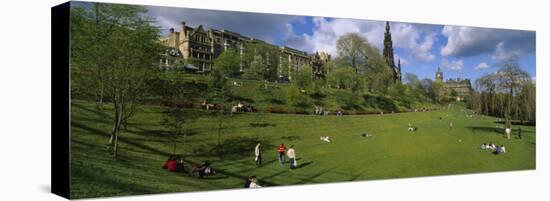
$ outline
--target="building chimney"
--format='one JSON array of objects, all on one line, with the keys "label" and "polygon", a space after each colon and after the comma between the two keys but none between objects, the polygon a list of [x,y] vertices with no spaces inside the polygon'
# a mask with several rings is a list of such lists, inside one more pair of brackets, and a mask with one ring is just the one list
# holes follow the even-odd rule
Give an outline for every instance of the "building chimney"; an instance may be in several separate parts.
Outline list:
[{"label": "building chimney", "polygon": [[185,33],[186,22],[185,21],[181,21],[180,32],[181,33]]}]

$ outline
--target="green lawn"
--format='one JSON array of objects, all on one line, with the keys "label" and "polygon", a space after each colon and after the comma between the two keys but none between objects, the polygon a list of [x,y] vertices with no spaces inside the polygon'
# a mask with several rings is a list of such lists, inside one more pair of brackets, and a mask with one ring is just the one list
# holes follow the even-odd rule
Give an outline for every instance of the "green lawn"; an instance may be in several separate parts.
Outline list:
[{"label": "green lawn", "polygon": [[[159,123],[162,117],[163,107],[146,106],[131,120],[127,130],[120,133],[120,148],[118,161],[105,150],[112,119],[109,106],[103,111],[99,111],[92,102],[73,101],[71,115],[71,198],[78,198],[145,194],[153,193],[212,190],[217,189],[242,188],[245,178],[255,174],[260,180],[261,185],[270,186],[411,177],[516,170],[535,169],[535,127],[523,127],[523,139],[507,139],[501,134],[494,131],[495,126],[500,125],[493,122],[496,118],[476,116],[468,119],[460,106],[437,111],[378,115],[321,116],[274,114],[238,114],[224,119],[224,128],[221,136],[222,144],[218,150],[213,149],[218,141],[217,120],[214,116],[206,116],[193,123],[185,143],[183,137],[178,137],[178,154],[185,150],[186,160],[196,162],[211,160],[219,174],[211,178],[199,179],[180,173],[170,173],[160,167],[172,152],[173,141]],[[276,161],[276,144],[295,145],[300,169],[290,170],[287,163],[283,168]],[[508,153],[499,156],[478,148],[482,142],[492,142],[505,145]],[[254,146],[259,140],[263,143],[264,166],[259,167],[254,166]],[[407,131],[407,123],[413,123],[419,130],[414,133]],[[330,136],[332,143],[321,142],[319,136]],[[364,131],[374,136],[366,139],[360,136]],[[264,125],[253,127],[250,123],[259,123]],[[447,126],[452,121],[454,125],[452,129]],[[221,150],[221,155],[216,153]]]}]

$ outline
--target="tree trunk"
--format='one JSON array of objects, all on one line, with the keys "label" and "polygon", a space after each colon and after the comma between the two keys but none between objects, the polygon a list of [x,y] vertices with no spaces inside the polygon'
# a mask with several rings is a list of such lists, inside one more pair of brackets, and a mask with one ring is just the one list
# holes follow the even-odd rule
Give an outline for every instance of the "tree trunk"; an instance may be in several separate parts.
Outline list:
[{"label": "tree trunk", "polygon": [[122,119],[122,111],[120,110],[124,109],[120,106],[121,105],[114,102],[115,115],[113,124],[114,124],[112,129],[108,145],[111,147],[113,152],[112,152],[115,158],[117,157],[118,147],[118,136]]},{"label": "tree trunk", "polygon": [[222,118],[223,114],[223,110],[224,109],[220,110],[218,117],[219,122],[218,123],[218,146],[222,145],[221,144],[221,138],[222,122],[223,124]]},{"label": "tree trunk", "polygon": [[120,112],[117,112],[118,114],[116,118],[117,120],[115,124],[114,141],[114,147],[113,154],[115,158],[117,158],[118,150],[118,140],[120,127],[122,118],[121,117]]}]

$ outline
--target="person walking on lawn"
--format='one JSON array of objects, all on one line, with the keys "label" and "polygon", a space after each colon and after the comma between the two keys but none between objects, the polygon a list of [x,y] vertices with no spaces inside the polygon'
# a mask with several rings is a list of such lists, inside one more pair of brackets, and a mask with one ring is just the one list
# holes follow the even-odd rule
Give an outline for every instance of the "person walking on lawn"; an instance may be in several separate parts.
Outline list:
[{"label": "person walking on lawn", "polygon": [[281,144],[277,149],[279,162],[282,167],[285,162],[285,154],[286,148],[284,144]]},{"label": "person walking on lawn", "polygon": [[255,148],[255,161],[257,166],[261,165],[262,162],[261,155],[260,145],[262,144],[258,143],[257,144]]},{"label": "person walking on lawn", "polygon": [[295,169],[297,165],[295,152],[294,147],[294,145],[291,145],[287,152],[288,158],[289,156],[290,164],[290,169]]}]

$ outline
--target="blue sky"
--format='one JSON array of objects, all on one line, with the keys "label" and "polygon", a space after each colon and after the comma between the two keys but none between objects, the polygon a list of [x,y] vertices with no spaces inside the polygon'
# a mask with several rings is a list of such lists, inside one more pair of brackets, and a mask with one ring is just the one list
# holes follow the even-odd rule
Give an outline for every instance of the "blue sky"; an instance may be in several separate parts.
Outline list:
[{"label": "blue sky", "polygon": [[[395,56],[401,59],[402,71],[416,74],[421,78],[427,78],[434,79],[435,72],[439,66],[444,73],[445,79],[458,77],[471,79],[473,81],[483,75],[496,72],[502,62],[512,57],[517,59],[521,67],[530,74],[532,78],[536,78],[535,49],[535,31],[497,29],[460,26],[454,26],[408,23],[404,22],[390,22]],[[247,36],[253,37],[279,45],[284,45],[309,52],[324,51],[336,57],[336,41],[338,37],[348,33],[358,33],[382,51],[385,21],[360,20],[354,19],[299,16],[223,11],[162,7],[148,7],[150,15],[157,20],[157,25],[161,27],[165,34],[170,27],[178,28],[181,21],[186,21],[187,25],[192,26],[202,25],[208,28],[225,29],[237,32]]]}]

